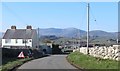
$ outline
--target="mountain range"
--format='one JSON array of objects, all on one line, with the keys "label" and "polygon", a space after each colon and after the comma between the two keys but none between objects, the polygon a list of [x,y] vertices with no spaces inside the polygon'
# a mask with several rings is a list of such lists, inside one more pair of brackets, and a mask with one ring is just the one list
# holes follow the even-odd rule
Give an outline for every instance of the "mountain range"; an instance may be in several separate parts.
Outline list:
[{"label": "mountain range", "polygon": [[[40,36],[49,35],[53,35],[61,37],[82,37],[86,36],[87,32],[86,31],[74,28],[58,29],[59,28],[48,28],[46,29],[39,29]],[[106,37],[113,38],[117,38],[117,32],[108,32],[100,30],[94,30],[89,32],[90,34],[90,36],[95,37]]]},{"label": "mountain range", "polygon": [[[47,28],[45,29],[39,29],[39,34],[40,36],[44,36],[48,35],[46,36],[50,35],[54,35],[58,37],[85,37],[87,33],[86,31],[75,28],[67,28],[63,29],[53,28]],[[92,30],[94,31],[90,31],[90,36],[95,37],[106,37],[113,38],[117,38],[118,33],[116,32],[108,32],[100,30]],[[2,33],[4,32],[0,32],[0,37],[2,37]]]}]

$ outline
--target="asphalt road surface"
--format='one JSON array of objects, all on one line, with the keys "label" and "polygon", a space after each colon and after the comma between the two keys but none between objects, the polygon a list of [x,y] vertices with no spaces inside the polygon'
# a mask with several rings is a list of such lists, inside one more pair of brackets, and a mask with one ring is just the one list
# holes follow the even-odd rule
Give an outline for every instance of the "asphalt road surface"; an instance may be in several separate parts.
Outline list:
[{"label": "asphalt road surface", "polygon": [[50,55],[50,56],[37,59],[30,61],[24,64],[17,69],[78,69],[76,68],[69,63],[67,62],[66,57],[68,55]]}]

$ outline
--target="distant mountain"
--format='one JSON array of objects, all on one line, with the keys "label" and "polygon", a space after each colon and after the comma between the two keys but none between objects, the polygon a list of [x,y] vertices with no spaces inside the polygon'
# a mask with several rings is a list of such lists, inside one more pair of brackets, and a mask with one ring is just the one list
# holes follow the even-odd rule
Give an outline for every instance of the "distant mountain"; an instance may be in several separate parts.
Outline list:
[{"label": "distant mountain", "polygon": [[[53,28],[50,28],[46,29],[40,29],[40,33],[39,31],[40,35],[53,35],[61,37],[72,37],[83,36],[86,32],[85,31],[74,28],[70,28],[62,29]],[[81,34],[81,35],[80,36],[80,34]]]},{"label": "distant mountain", "polygon": [[39,31],[40,35],[57,35],[55,36],[61,35],[59,34],[63,31],[60,29],[52,28],[49,28],[45,29],[40,29],[40,33]]},{"label": "distant mountain", "polygon": [[[48,28],[44,29],[41,29],[39,30],[40,36],[50,36],[51,34],[51,36],[64,37],[71,37],[69,38],[76,37],[85,37],[87,32],[86,31],[74,28],[67,28],[63,29],[53,28]],[[94,31],[90,31],[90,36],[95,38],[96,37],[103,37],[112,38],[116,38],[114,39],[118,38],[118,32],[108,32],[100,30],[92,30]],[[0,38],[2,38],[4,33],[2,32],[0,32]],[[119,33],[120,35],[120,32]],[[120,36],[119,35],[119,37],[120,37]],[[51,38],[52,38],[53,37],[51,37]]]},{"label": "distant mountain", "polygon": [[95,31],[90,31],[90,36],[96,36],[105,37],[109,37],[114,38],[112,37],[117,37],[117,34],[113,32],[114,33],[110,32],[107,32],[99,30],[93,30]]},{"label": "distant mountain", "polygon": [[[40,33],[39,31],[40,35],[54,35],[60,37],[79,37],[86,36],[87,31],[86,33],[86,31],[74,28],[58,29],[56,28],[49,28],[45,29],[40,29]],[[113,38],[117,38],[117,33],[115,32],[108,32],[100,30],[92,30],[94,31],[90,31],[90,36],[92,36],[96,37],[94,36],[99,37],[106,37]]]},{"label": "distant mountain", "polygon": [[41,35],[40,40],[50,39],[48,40],[55,40],[60,38],[58,37],[57,37],[54,35],[50,35],[48,36],[42,36]]}]

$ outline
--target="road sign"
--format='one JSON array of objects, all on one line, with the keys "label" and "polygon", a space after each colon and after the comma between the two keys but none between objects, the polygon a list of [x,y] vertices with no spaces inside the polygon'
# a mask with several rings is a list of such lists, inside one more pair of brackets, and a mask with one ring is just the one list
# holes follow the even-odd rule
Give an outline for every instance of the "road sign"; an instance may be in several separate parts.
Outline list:
[{"label": "road sign", "polygon": [[18,56],[18,58],[25,58],[25,55],[24,57],[23,50]]}]

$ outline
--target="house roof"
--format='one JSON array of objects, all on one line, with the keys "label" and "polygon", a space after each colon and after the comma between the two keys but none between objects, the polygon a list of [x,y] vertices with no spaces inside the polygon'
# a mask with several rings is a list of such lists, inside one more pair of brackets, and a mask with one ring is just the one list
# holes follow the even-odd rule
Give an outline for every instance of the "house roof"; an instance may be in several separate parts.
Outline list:
[{"label": "house roof", "polygon": [[36,31],[35,29],[29,30],[31,29],[17,29],[15,30],[11,29],[7,29],[7,30],[4,36],[3,35],[3,39],[29,39],[33,37],[33,33],[34,35]]}]

